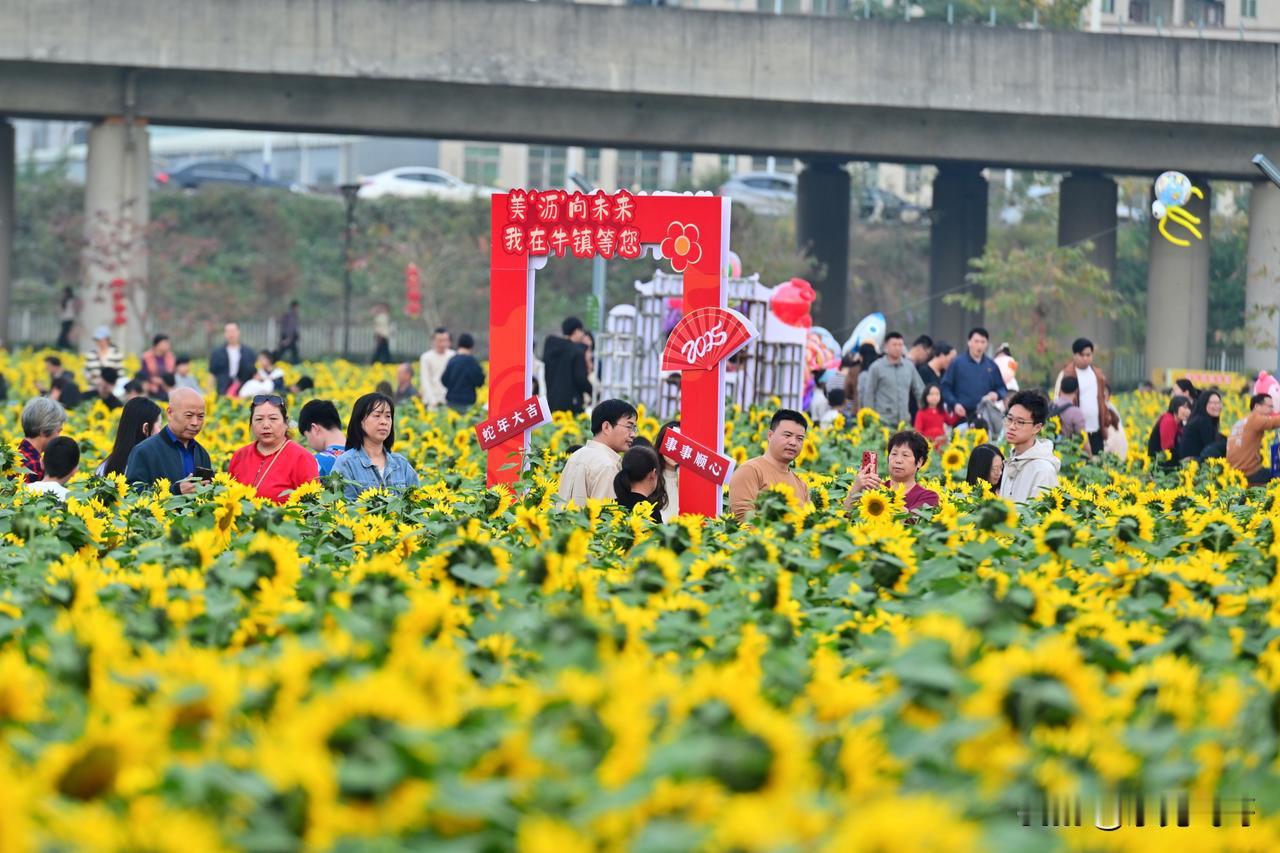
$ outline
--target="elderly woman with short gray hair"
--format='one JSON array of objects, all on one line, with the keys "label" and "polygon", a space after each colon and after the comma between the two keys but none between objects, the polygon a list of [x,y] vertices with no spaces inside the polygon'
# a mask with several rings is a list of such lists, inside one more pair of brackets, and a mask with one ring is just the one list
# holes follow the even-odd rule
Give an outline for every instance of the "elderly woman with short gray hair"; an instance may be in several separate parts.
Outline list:
[{"label": "elderly woman with short gray hair", "polygon": [[58,436],[66,422],[66,412],[59,403],[46,397],[37,397],[28,401],[23,408],[20,419],[24,437],[19,446],[23,465],[27,469],[26,482],[31,484],[44,478],[42,454],[49,441]]}]

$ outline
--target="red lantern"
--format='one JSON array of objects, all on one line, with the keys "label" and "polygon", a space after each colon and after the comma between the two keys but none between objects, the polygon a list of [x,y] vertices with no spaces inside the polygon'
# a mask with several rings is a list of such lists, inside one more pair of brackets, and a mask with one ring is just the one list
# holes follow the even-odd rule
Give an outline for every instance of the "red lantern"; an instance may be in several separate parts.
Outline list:
[{"label": "red lantern", "polygon": [[408,263],[405,269],[405,312],[407,316],[416,317],[421,314],[421,297],[420,274],[419,269],[416,264]]},{"label": "red lantern", "polygon": [[112,301],[113,321],[116,326],[123,326],[127,323],[125,292],[125,281],[121,278],[115,278],[110,283]]}]

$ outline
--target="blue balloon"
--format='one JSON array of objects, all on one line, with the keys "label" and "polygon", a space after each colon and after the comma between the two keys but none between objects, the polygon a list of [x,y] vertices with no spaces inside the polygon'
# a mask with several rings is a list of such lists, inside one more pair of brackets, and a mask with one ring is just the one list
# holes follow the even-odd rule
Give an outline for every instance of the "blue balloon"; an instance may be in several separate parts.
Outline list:
[{"label": "blue balloon", "polygon": [[1192,193],[1192,184],[1190,180],[1185,174],[1174,171],[1170,171],[1162,174],[1155,180],[1154,191],[1156,198],[1166,209],[1174,207],[1183,207],[1190,200]]}]

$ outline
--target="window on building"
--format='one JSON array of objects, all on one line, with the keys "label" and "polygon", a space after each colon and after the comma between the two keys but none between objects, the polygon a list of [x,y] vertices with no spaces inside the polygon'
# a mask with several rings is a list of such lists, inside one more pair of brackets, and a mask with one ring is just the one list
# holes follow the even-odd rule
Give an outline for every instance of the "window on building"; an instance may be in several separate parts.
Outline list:
[{"label": "window on building", "polygon": [[588,181],[592,186],[600,187],[602,182],[601,149],[597,148],[587,148],[584,152],[584,172]]},{"label": "window on building", "polygon": [[1152,22],[1151,9],[1151,5],[1150,0],[1130,0],[1129,16],[1130,22],[1144,24]]},{"label": "window on building", "polygon": [[528,164],[529,186],[544,190],[564,187],[566,183],[567,148],[552,146],[530,146],[528,150]]},{"label": "window on building", "polygon": [[1242,18],[1255,19],[1257,16],[1257,0],[1241,0],[1241,14]]},{"label": "window on building", "polygon": [[914,196],[919,193],[922,183],[922,170],[920,166],[916,165],[912,165],[905,168],[904,183],[904,193],[909,196]]},{"label": "window on building", "polygon": [[471,184],[486,186],[496,186],[498,182],[500,155],[500,146],[466,145],[464,151],[463,180]]},{"label": "window on building", "polygon": [[692,185],[693,179],[693,153],[680,153],[678,157],[676,171],[676,187],[687,187]]},{"label": "window on building", "polygon": [[617,184],[619,188],[625,188],[633,191],[644,190],[653,190],[659,188],[661,153],[656,151],[619,150],[618,157]]},{"label": "window on building", "polygon": [[1101,11],[1105,14],[1114,14],[1115,10],[1115,0],[1102,0],[1101,7]]}]

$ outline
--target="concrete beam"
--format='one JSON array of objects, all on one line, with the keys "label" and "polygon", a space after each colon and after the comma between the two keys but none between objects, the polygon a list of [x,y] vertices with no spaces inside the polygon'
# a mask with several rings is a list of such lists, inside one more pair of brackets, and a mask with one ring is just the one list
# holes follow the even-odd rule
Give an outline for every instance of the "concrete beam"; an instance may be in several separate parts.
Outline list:
[{"label": "concrete beam", "polygon": [[77,0],[0,0],[0,112],[93,119],[129,111],[166,123],[796,155],[808,158],[861,158],[907,162],[971,161],[1000,166],[1152,173],[1171,167],[1218,177],[1248,176],[1251,155],[1270,148],[1280,125],[1280,45],[839,19],[501,0],[309,0],[226,0],[212,5],[196,0],[100,0],[87,6]]},{"label": "concrete beam", "polygon": [[1277,93],[1280,48],[1273,44],[1123,36],[806,16],[785,16],[586,4],[534,4],[517,0],[308,0],[171,0],[159,6],[151,0],[0,0],[0,60],[188,71],[218,69],[234,73],[415,81],[673,97],[690,95],[783,103],[894,107],[1143,121],[1172,125],[1191,119],[1212,125],[1280,127]]},{"label": "concrete beam", "polygon": [[201,72],[136,72],[129,86],[129,72],[119,68],[0,62],[0,113],[87,121],[125,112],[130,91],[137,114],[159,124],[526,142],[548,144],[787,155],[808,158],[914,163],[978,162],[997,167],[1055,170],[1090,169],[1118,174],[1156,174],[1172,167],[1230,180],[1257,176],[1249,161],[1256,152],[1274,150],[1276,129],[1185,123],[1173,125],[1076,117],[1045,118],[926,109],[786,104],[724,98],[656,97],[632,94],[358,79],[336,79]]},{"label": "concrete beam", "polygon": [[[1203,190],[1204,198],[1193,198],[1186,206],[1187,211],[1201,220],[1198,227],[1204,238],[1200,240],[1191,239],[1190,246],[1182,247],[1172,244],[1159,233],[1155,219],[1150,223],[1147,304],[1146,365],[1150,374],[1166,368],[1201,367],[1206,363],[1212,196],[1209,183],[1203,176],[1190,175],[1193,185]],[[1170,223],[1168,228],[1175,236],[1188,237],[1184,230]]]}]

